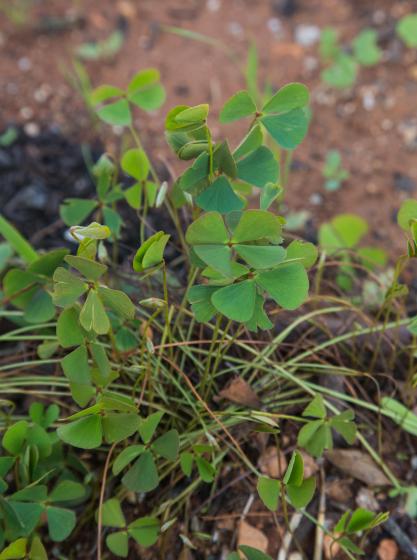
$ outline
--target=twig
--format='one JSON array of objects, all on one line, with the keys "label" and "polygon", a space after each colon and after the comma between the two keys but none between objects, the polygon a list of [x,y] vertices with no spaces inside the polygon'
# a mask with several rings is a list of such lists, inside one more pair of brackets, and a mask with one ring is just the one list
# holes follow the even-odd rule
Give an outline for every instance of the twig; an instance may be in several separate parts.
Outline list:
[{"label": "twig", "polygon": [[110,463],[111,456],[116,446],[116,442],[111,446],[107,455],[103,471],[101,488],[100,493],[98,513],[98,519],[97,542],[97,560],[101,560],[102,556],[101,538],[102,534],[102,511],[104,499],[106,484],[107,475]]}]

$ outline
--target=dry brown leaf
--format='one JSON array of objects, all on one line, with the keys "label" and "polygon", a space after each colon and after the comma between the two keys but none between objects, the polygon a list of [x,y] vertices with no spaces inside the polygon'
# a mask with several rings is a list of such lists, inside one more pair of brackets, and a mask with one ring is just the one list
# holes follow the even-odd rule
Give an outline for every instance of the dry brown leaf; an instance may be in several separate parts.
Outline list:
[{"label": "dry brown leaf", "polygon": [[324,536],[323,543],[323,549],[326,560],[335,560],[340,550],[340,546],[338,542],[335,541],[333,536],[327,534]]},{"label": "dry brown leaf", "polygon": [[256,394],[247,382],[239,377],[235,377],[237,378],[232,379],[230,383],[224,389],[220,391],[218,398],[226,399],[235,403],[240,404],[251,407],[260,407],[260,401]]},{"label": "dry brown leaf", "polygon": [[398,547],[395,541],[391,539],[382,539],[377,550],[379,560],[395,560],[398,555]]},{"label": "dry brown leaf", "polygon": [[268,540],[265,534],[260,530],[243,520],[240,524],[239,528],[238,539],[238,546],[245,545],[250,546],[259,550],[266,553],[268,548]]},{"label": "dry brown leaf", "polygon": [[284,454],[280,451],[279,460],[278,464],[278,454],[276,446],[268,446],[261,455],[258,461],[258,465],[262,473],[266,474],[273,478],[278,478],[282,476],[285,472],[287,468],[287,461]]},{"label": "dry brown leaf", "polygon": [[337,502],[346,503],[352,496],[352,492],[350,487],[350,483],[346,480],[337,479],[326,483],[325,491],[328,496],[333,500]]},{"label": "dry brown leaf", "polygon": [[360,451],[356,450],[335,449],[335,450],[326,452],[326,457],[333,465],[354,478],[361,481],[370,486],[380,486],[389,485],[390,483],[388,479],[383,472],[368,455]]}]

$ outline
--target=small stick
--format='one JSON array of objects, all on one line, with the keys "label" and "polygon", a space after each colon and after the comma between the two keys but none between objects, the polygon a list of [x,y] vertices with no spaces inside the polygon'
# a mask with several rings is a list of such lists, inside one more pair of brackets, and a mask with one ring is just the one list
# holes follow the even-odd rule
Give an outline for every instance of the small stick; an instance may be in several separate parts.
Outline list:
[{"label": "small stick", "polygon": [[317,520],[315,545],[314,554],[314,560],[322,560],[324,537],[324,532],[322,528],[325,524],[326,501],[325,492],[325,481],[323,467],[321,467],[320,472],[320,479],[321,483],[319,505],[318,516]]}]

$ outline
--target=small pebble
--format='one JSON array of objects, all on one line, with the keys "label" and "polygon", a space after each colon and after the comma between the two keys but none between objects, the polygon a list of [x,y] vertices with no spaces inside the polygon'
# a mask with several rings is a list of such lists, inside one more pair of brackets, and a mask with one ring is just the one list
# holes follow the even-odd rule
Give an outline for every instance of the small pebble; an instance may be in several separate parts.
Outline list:
[{"label": "small pebble", "polygon": [[393,130],[392,129],[394,125],[393,122],[389,119],[384,119],[381,123],[381,129],[385,131]]},{"label": "small pebble", "polygon": [[212,12],[216,12],[220,10],[221,4],[220,0],[207,0],[207,9]]},{"label": "small pebble", "polygon": [[386,13],[382,10],[378,9],[372,14],[372,18],[373,22],[375,25],[379,25],[383,24],[386,20]]},{"label": "small pebble", "polygon": [[323,197],[318,193],[314,193],[310,196],[309,201],[312,205],[319,206],[323,201]]},{"label": "small pebble", "polygon": [[27,120],[33,117],[34,112],[33,111],[30,107],[22,107],[20,110],[20,116],[25,120]]},{"label": "small pebble", "polygon": [[23,57],[18,60],[18,66],[21,71],[26,72],[32,69],[32,64],[29,58],[25,57]]},{"label": "small pebble", "polygon": [[417,455],[414,455],[411,459],[411,466],[413,470],[417,470]]},{"label": "small pebble", "polygon": [[269,18],[267,22],[267,26],[270,31],[275,35],[281,35],[283,30],[283,26],[281,20],[277,18]]},{"label": "small pebble", "polygon": [[319,27],[314,25],[302,24],[298,24],[295,29],[295,41],[299,44],[304,47],[309,47],[313,45],[319,41],[321,32]]},{"label": "small pebble", "polygon": [[240,23],[236,22],[237,21],[233,21],[228,24],[228,29],[230,34],[236,37],[241,37],[243,34],[243,29]]},{"label": "small pebble", "polygon": [[394,172],[393,181],[394,179],[394,188],[399,191],[402,191],[407,193],[411,193],[415,191],[417,185],[415,181],[411,177],[400,172]]},{"label": "small pebble", "polygon": [[363,95],[362,102],[363,106],[365,110],[370,111],[371,111],[375,108],[376,102],[375,96],[373,92],[367,92]]},{"label": "small pebble", "polygon": [[304,70],[308,72],[314,72],[319,66],[319,62],[317,58],[312,56],[308,56],[304,58],[303,62]]},{"label": "small pebble", "polygon": [[40,128],[38,124],[34,122],[29,122],[24,125],[24,131],[26,135],[32,138],[39,136],[40,132]]}]

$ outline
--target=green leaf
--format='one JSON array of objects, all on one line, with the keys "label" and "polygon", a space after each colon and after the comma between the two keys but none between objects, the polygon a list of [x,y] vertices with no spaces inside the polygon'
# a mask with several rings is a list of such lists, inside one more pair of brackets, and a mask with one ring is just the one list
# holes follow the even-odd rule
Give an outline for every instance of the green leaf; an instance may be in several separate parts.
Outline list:
[{"label": "green leaf", "polygon": [[339,52],[333,64],[321,72],[321,77],[324,82],[333,87],[340,89],[351,87],[356,81],[358,67],[356,62],[353,57],[342,52]]},{"label": "green leaf", "polygon": [[82,226],[76,225],[71,228],[71,232],[75,238],[84,238],[98,240],[102,240],[108,238],[110,235],[110,231],[108,227],[98,223],[94,221],[86,226]]},{"label": "green leaf", "polygon": [[96,290],[90,289],[86,300],[81,310],[79,319],[82,326],[86,331],[92,331],[92,330],[98,334],[106,334],[110,328],[110,322],[105,310],[102,302]]},{"label": "green leaf", "polygon": [[9,427],[6,431],[3,437],[2,444],[3,448],[7,451],[12,455],[18,455],[22,448],[26,439],[29,426],[28,422],[24,420],[20,420]]},{"label": "green leaf", "polygon": [[304,463],[302,455],[298,451],[294,451],[292,454],[291,459],[284,476],[283,481],[285,485],[299,486],[302,484],[304,475]]},{"label": "green leaf", "polygon": [[216,309],[211,302],[211,297],[218,288],[217,287],[202,285],[197,285],[190,288],[188,292],[188,300],[191,304],[192,309],[198,322],[206,322],[210,320],[216,312]]},{"label": "green leaf", "polygon": [[83,343],[84,337],[78,318],[79,315],[77,310],[73,306],[63,310],[58,318],[56,330],[58,340],[60,345],[65,348],[79,345]]},{"label": "green leaf", "polygon": [[326,410],[323,398],[320,394],[317,394],[304,410],[302,414],[305,417],[310,417],[322,419],[326,418]]},{"label": "green leaf", "polygon": [[221,111],[219,117],[220,122],[227,123],[247,117],[256,113],[256,104],[248,92],[243,90],[234,95],[226,102]]},{"label": "green leaf", "polygon": [[159,483],[159,478],[158,473],[152,453],[149,451],[144,451],[131,468],[124,476],[122,480],[123,484],[130,490],[136,492],[149,492],[155,489]]},{"label": "green leaf", "polygon": [[117,314],[122,317],[126,319],[133,319],[135,314],[135,306],[127,295],[123,292],[119,290],[116,290],[105,287],[98,287],[98,293],[102,301],[105,306],[111,309]]},{"label": "green leaf", "polygon": [[26,556],[27,542],[27,538],[19,538],[4,548],[0,554],[0,560],[15,560],[24,559]]},{"label": "green leaf", "polygon": [[242,245],[236,244],[233,248],[241,258],[242,258],[252,267],[258,269],[272,268],[281,263],[286,257],[286,250],[279,246]]},{"label": "green leaf", "polygon": [[303,266],[299,263],[284,264],[273,270],[260,273],[256,279],[256,283],[268,293],[279,305],[285,309],[293,310],[300,306],[306,299],[308,295],[309,282],[307,274]]},{"label": "green leaf", "polygon": [[289,83],[282,87],[263,107],[262,111],[268,114],[271,113],[286,113],[292,110],[305,107],[309,102],[309,90],[304,84],[298,83]]},{"label": "green leaf", "polygon": [[407,15],[403,17],[397,22],[396,27],[396,31],[399,36],[405,43],[408,47],[413,48],[417,48],[417,13],[413,13]]},{"label": "green leaf", "polygon": [[110,551],[117,556],[125,558],[128,556],[128,534],[124,531],[108,534],[106,538],[106,543]]},{"label": "green leaf", "polygon": [[62,262],[64,258],[69,252],[67,249],[56,249],[58,250],[53,250],[41,256],[35,261],[30,264],[28,268],[28,271],[33,273],[42,275],[48,277],[52,277],[55,270]]},{"label": "green leaf", "polygon": [[67,226],[74,226],[81,223],[91,214],[98,204],[96,200],[80,199],[74,198],[70,198],[65,200],[63,204],[60,207],[60,215],[62,219]]},{"label": "green leaf", "polygon": [[121,89],[111,85],[104,84],[94,89],[91,93],[91,102],[95,105],[97,105],[112,98],[117,97],[121,97],[125,92]]},{"label": "green leaf", "polygon": [[280,197],[283,193],[283,188],[277,184],[271,183],[267,183],[261,191],[260,196],[260,210],[268,210],[272,203]]},{"label": "green leaf", "polygon": [[236,160],[240,159],[254,151],[262,145],[263,139],[263,135],[261,127],[257,124],[253,126],[234,151],[233,155]]},{"label": "green leaf", "polygon": [[[376,64],[381,60],[382,52],[377,43],[377,32],[373,29],[369,28],[363,30],[356,36],[352,42],[353,52],[356,59],[362,66],[371,66]],[[416,27],[416,33],[417,31],[417,25]]]},{"label": "green leaf", "polygon": [[201,104],[199,105],[185,108],[176,115],[175,119],[177,123],[181,124],[198,123],[202,123],[206,121],[208,116],[209,108],[209,104]]},{"label": "green leaf", "polygon": [[57,305],[63,307],[75,303],[79,298],[82,295],[88,290],[88,284],[64,268],[58,267],[55,272],[53,277],[54,283],[54,291],[52,295],[53,302]]},{"label": "green leaf", "polygon": [[93,449],[100,446],[102,442],[102,427],[100,417],[95,415],[91,415],[67,424],[58,428],[57,433],[60,439],[73,446],[84,449]]},{"label": "green leaf", "polygon": [[145,111],[150,111],[158,109],[165,102],[165,90],[160,83],[160,74],[158,70],[153,68],[149,68],[141,71],[134,76],[128,86],[128,97],[130,101]]},{"label": "green leaf", "polygon": [[281,232],[281,227],[280,223],[275,215],[269,212],[261,210],[249,210],[242,213],[241,217],[233,233],[232,242],[235,243],[240,244],[266,238],[273,240],[280,236]]},{"label": "green leaf", "polygon": [[122,451],[118,456],[114,462],[112,470],[114,475],[118,475],[126,466],[140,455],[145,451],[145,446],[140,444],[136,444],[138,445],[133,445],[129,446]]},{"label": "green leaf", "polygon": [[49,506],[47,508],[47,518],[49,535],[54,542],[61,542],[67,538],[75,527],[76,521],[76,517],[74,512],[67,509]]},{"label": "green leaf", "polygon": [[213,164],[215,172],[219,173],[223,173],[229,177],[235,179],[237,175],[237,168],[235,160],[231,152],[229,145],[227,141],[223,141],[215,146],[213,153]]},{"label": "green leaf", "polygon": [[269,182],[276,183],[278,179],[279,171],[278,164],[271,150],[265,146],[261,146],[242,159],[237,162],[237,174],[238,178],[252,185],[262,188]]},{"label": "green leaf", "polygon": [[330,427],[321,420],[314,420],[303,426],[298,435],[298,440],[297,438],[298,445],[306,449],[309,453],[315,457],[320,457],[325,449],[332,449],[332,439]]},{"label": "green leaf", "polygon": [[111,443],[118,442],[128,438],[136,432],[139,426],[139,418],[137,414],[133,413],[109,413],[102,418],[102,427],[106,442]]},{"label": "green leaf", "polygon": [[171,461],[175,461],[177,459],[179,450],[179,435],[176,429],[172,429],[167,432],[161,436],[153,442],[152,447],[153,451],[165,458]]},{"label": "green leaf", "polygon": [[223,245],[195,245],[194,250],[197,256],[205,263],[224,276],[228,277],[232,277],[231,259],[232,253],[230,247]]},{"label": "green leaf", "polygon": [[[283,114],[263,116],[260,120],[272,137],[280,147],[289,150],[294,150],[304,139],[307,133],[309,124],[309,119],[304,109],[294,109]],[[268,180],[272,182],[276,182],[277,178]]]},{"label": "green leaf", "polygon": [[223,214],[241,210],[245,204],[243,200],[236,195],[229,182],[226,177],[220,176],[206,189],[196,197],[196,202],[200,208],[206,211],[215,211]]},{"label": "green leaf", "polygon": [[125,152],[122,157],[121,162],[121,166],[124,172],[139,181],[145,181],[148,176],[150,168],[150,164],[148,158],[146,154],[143,150],[135,148],[137,149],[131,149]]},{"label": "green leaf", "polygon": [[340,434],[344,438],[346,442],[352,445],[355,442],[357,429],[355,423],[351,421],[354,417],[354,412],[351,410],[347,410],[342,413],[331,418],[330,422],[330,426]]},{"label": "green leaf", "polygon": [[97,114],[101,120],[108,124],[118,126],[130,126],[132,123],[132,117],[128,101],[125,99],[120,99],[116,101],[105,105],[97,109],[96,110]]},{"label": "green leaf", "polygon": [[363,508],[357,508],[352,514],[348,523],[346,529],[348,533],[353,533],[362,531],[368,528],[372,523],[376,515],[371,511],[367,510]]},{"label": "green leaf", "polygon": [[82,499],[85,495],[86,491],[83,485],[74,481],[70,480],[63,480],[57,484],[49,496],[49,501],[54,502],[69,502]]},{"label": "green leaf", "polygon": [[25,308],[28,304],[33,296],[36,292],[39,279],[32,273],[18,269],[11,269],[5,274],[3,281],[3,287],[4,293],[16,307]]},{"label": "green leaf", "polygon": [[404,230],[408,232],[410,228],[412,221],[417,220],[417,200],[412,199],[408,199],[403,201],[397,216],[397,221],[399,226]]},{"label": "green leaf", "polygon": [[4,238],[13,248],[16,253],[27,263],[32,263],[38,259],[38,255],[37,253],[30,244],[18,231],[7,219],[0,214],[0,233]]},{"label": "green leaf", "polygon": [[79,256],[67,255],[65,258],[65,260],[70,266],[74,268],[78,271],[84,276],[88,279],[92,281],[97,281],[107,270],[107,266],[91,259]]},{"label": "green leaf", "polygon": [[130,536],[136,540],[136,542],[142,546],[147,547],[152,546],[157,540],[159,535],[159,531],[160,527],[157,519],[152,517],[144,517],[136,520],[129,524],[128,528],[128,532]]},{"label": "green leaf", "polygon": [[165,247],[171,235],[162,233],[161,231],[162,235],[152,243],[146,252],[143,257],[142,263],[143,269],[148,269],[160,264],[163,260]]},{"label": "green leaf", "polygon": [[266,314],[264,310],[264,300],[261,295],[257,294],[256,296],[254,312],[252,317],[246,324],[247,328],[251,331],[257,332],[258,328],[262,330],[269,330],[273,325]]},{"label": "green leaf", "polygon": [[13,501],[26,502],[41,502],[47,500],[47,487],[44,485],[38,485],[34,486],[30,485],[14,493],[11,497]]},{"label": "green leaf", "polygon": [[24,318],[28,323],[44,323],[49,321],[55,317],[55,308],[51,296],[44,289],[39,289],[32,297],[25,309]]},{"label": "green leaf", "polygon": [[290,260],[295,259],[300,260],[301,264],[307,269],[311,268],[315,263],[317,259],[318,255],[318,249],[314,244],[309,242],[305,242],[301,240],[293,240],[287,248],[287,259]]},{"label": "green leaf", "polygon": [[388,416],[404,430],[409,433],[417,436],[417,415],[415,414],[408,408],[398,401],[389,397],[383,397],[381,400],[381,409],[382,413]]},{"label": "green leaf", "polygon": [[163,412],[158,411],[148,416],[146,419],[141,421],[138,430],[141,437],[144,443],[146,444],[150,442],[164,414]]},{"label": "green leaf", "polygon": [[243,552],[245,555],[247,560],[272,560],[270,556],[252,547],[246,545],[243,545],[239,546],[239,551]]},{"label": "green leaf", "polygon": [[280,482],[281,481],[262,476],[258,478],[257,486],[257,490],[260,498],[264,505],[272,512],[276,512],[278,508],[278,504],[280,493]]},{"label": "green leaf", "polygon": [[88,354],[85,346],[79,346],[63,358],[61,363],[64,373],[69,380],[74,383],[89,384],[91,380],[91,373],[88,361]]},{"label": "green leaf", "polygon": [[337,216],[330,222],[321,226],[319,230],[319,242],[321,247],[331,254],[340,249],[347,248],[354,248],[368,231],[368,225],[366,221],[357,215],[351,214],[342,214]]},{"label": "green leaf", "polygon": [[347,537],[346,536],[339,539],[338,540],[339,545],[345,550],[346,550],[357,555],[363,555],[364,553],[360,548]]},{"label": "green leaf", "polygon": [[183,472],[185,476],[189,477],[191,475],[194,459],[193,454],[188,452],[184,452],[180,454],[180,465]]},{"label": "green leaf", "polygon": [[147,268],[150,268],[162,262],[164,250],[167,242],[168,242],[170,235],[164,233],[162,230],[154,234],[143,243],[142,244],[137,251],[133,261],[133,267],[136,272],[141,272]]},{"label": "green leaf", "polygon": [[102,524],[106,527],[121,528],[125,527],[126,523],[125,517],[121,508],[120,501],[116,498],[112,498],[103,502],[102,511]]},{"label": "green leaf", "polygon": [[194,162],[181,176],[179,182],[180,188],[184,191],[194,196],[197,195],[209,185],[209,158],[208,154],[204,152],[205,153],[200,154]]},{"label": "green leaf", "polygon": [[46,551],[39,537],[35,535],[32,539],[29,555],[30,560],[48,560],[47,552]]},{"label": "green leaf", "polygon": [[227,243],[229,236],[221,216],[218,212],[209,212],[202,215],[189,226],[186,233],[186,240],[190,245],[217,244],[223,244]]},{"label": "green leaf", "polygon": [[303,508],[307,506],[310,502],[314,495],[316,486],[316,481],[315,477],[311,477],[304,480],[299,486],[293,485],[287,485],[286,490],[290,501],[294,508]]},{"label": "green leaf", "polygon": [[224,315],[230,319],[242,322],[250,320],[254,312],[256,292],[255,282],[252,280],[247,280],[218,289],[212,296],[211,300],[215,308]]},{"label": "green leaf", "polygon": [[214,479],[216,473],[215,469],[211,463],[202,457],[196,456],[195,460],[199,475],[203,481],[207,483],[211,483]]}]

